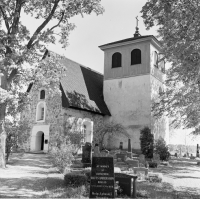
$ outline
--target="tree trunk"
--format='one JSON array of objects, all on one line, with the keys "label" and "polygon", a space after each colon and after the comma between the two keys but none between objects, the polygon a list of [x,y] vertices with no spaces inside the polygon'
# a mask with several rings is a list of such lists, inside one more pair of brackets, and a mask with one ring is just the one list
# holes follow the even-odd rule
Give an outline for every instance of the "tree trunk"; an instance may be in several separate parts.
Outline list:
[{"label": "tree trunk", "polygon": [[4,128],[4,124],[6,111],[6,104],[4,103],[2,104],[0,104],[0,125],[1,123],[0,128],[0,167],[5,168],[6,166],[6,158],[5,160],[6,154],[6,133]]}]

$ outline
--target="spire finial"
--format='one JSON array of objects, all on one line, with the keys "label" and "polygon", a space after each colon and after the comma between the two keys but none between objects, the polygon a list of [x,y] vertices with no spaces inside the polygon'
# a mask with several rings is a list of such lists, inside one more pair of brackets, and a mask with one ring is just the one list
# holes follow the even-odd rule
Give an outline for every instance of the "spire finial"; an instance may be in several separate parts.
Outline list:
[{"label": "spire finial", "polygon": [[136,20],[136,30],[134,36],[134,37],[138,37],[141,36],[139,32],[138,24],[139,20],[137,15]]},{"label": "spire finial", "polygon": [[139,20],[137,15],[136,20],[136,27],[138,27],[138,24]]}]

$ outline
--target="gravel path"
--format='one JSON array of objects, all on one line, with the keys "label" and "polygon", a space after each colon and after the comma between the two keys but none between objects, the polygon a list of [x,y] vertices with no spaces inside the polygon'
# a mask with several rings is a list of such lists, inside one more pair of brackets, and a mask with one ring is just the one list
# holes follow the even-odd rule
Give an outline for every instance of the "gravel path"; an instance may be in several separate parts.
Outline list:
[{"label": "gravel path", "polygon": [[9,198],[34,197],[39,198],[45,196],[49,190],[56,189],[59,185],[63,183],[63,175],[58,172],[52,165],[49,158],[48,154],[30,154],[26,153],[22,155],[16,154],[11,157],[11,161],[7,165],[7,169],[0,169],[0,198]]},{"label": "gravel path", "polygon": [[[196,161],[192,161],[186,160],[185,161],[181,160],[182,161],[176,160],[174,160],[170,162],[171,167],[161,166],[153,172],[158,172],[163,174],[163,182],[166,182],[171,184],[176,192],[179,194],[177,195],[182,195],[182,198],[188,197],[189,195],[197,198],[200,199],[200,166],[198,166]],[[184,195],[187,194],[188,196]]]}]

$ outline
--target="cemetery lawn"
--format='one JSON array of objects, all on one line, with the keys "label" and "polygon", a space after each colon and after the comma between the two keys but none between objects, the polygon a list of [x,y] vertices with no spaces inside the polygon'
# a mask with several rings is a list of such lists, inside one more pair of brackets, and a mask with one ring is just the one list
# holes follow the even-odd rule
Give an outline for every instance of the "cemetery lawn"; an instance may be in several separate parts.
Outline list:
[{"label": "cemetery lawn", "polygon": [[[6,169],[0,169],[0,198],[48,198],[89,198],[89,185],[76,188],[72,188],[64,186],[64,178],[63,174],[59,173],[56,168],[52,166],[51,159],[48,154],[32,154],[27,153],[23,154],[13,154],[8,164]],[[178,159],[169,161],[171,166],[159,166],[158,168],[150,169],[151,172],[163,174],[163,183],[145,182],[137,182],[137,198],[168,199],[176,198],[177,194],[181,198],[200,198],[200,191],[199,187],[200,181],[200,166],[197,166],[196,161],[184,160]]]},{"label": "cemetery lawn", "polygon": [[177,159],[179,158],[168,161],[170,162],[170,166],[161,166],[161,165],[157,168],[150,168],[150,172],[162,174],[162,183],[158,183],[140,182],[137,183],[138,196],[141,195],[140,193],[144,193],[143,195],[148,195],[151,199],[158,198],[162,198],[166,199],[175,198],[196,198],[200,199],[200,190],[199,186],[200,182],[200,166],[197,165],[197,161],[184,158],[180,159]]}]

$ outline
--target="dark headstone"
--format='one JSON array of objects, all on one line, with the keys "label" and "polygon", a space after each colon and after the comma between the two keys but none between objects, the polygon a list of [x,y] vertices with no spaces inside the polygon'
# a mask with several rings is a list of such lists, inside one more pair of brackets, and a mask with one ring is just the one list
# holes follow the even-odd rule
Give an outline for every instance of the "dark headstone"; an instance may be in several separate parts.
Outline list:
[{"label": "dark headstone", "polygon": [[82,147],[82,163],[86,164],[90,164],[91,162],[91,151],[92,153],[91,147],[91,143],[86,142],[85,146]]},{"label": "dark headstone", "polygon": [[122,150],[123,150],[123,142],[120,142],[120,144],[119,149]]},{"label": "dark headstone", "polygon": [[196,157],[199,157],[199,145],[197,143],[197,150]]},{"label": "dark headstone", "polygon": [[114,198],[114,164],[113,157],[93,157],[92,160],[91,178],[90,183],[90,197],[88,198]]},{"label": "dark headstone", "polygon": [[115,175],[115,179],[116,183],[118,181],[119,183],[118,184],[122,190],[121,194],[129,196],[135,196],[136,194],[136,185],[135,180],[137,179],[137,175],[133,176],[134,175],[129,175],[121,173],[116,173]]},{"label": "dark headstone", "polygon": [[131,139],[128,139],[128,152],[132,152],[131,141]]}]

